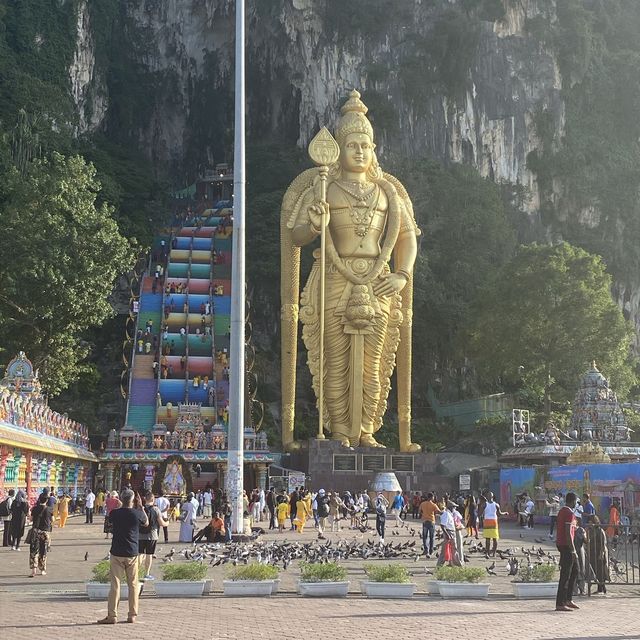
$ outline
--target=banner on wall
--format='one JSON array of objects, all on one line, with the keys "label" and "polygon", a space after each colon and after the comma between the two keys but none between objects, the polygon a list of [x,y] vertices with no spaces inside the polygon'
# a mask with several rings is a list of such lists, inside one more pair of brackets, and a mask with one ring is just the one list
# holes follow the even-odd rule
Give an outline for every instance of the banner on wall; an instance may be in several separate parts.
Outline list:
[{"label": "banner on wall", "polygon": [[298,487],[304,487],[306,479],[305,473],[289,472],[288,479],[288,492],[291,493]]},{"label": "banner on wall", "polygon": [[640,518],[640,463],[621,463],[619,464],[593,464],[549,467],[543,466],[501,469],[500,474],[500,504],[503,509],[507,508],[511,511],[518,495],[526,491],[536,502],[536,513],[541,515],[547,512],[542,502],[559,492],[564,495],[568,492],[574,492],[580,497],[585,493],[589,494],[599,516],[606,522],[608,518],[608,512],[614,498],[618,498],[622,506],[622,512],[637,522]]}]

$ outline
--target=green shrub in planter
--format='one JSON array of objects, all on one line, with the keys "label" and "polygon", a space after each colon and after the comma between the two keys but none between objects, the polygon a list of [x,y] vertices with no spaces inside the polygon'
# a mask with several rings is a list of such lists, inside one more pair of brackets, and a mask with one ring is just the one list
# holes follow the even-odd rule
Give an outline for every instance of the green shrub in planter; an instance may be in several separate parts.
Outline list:
[{"label": "green shrub in planter", "polygon": [[207,568],[203,565],[197,562],[186,562],[188,563],[174,564],[167,564],[162,567],[163,579],[165,581],[199,581],[204,580],[207,574]]},{"label": "green shrub in planter", "polygon": [[478,583],[486,575],[486,571],[484,569],[477,567],[440,566],[436,570],[434,575],[436,580],[451,583]]},{"label": "green shrub in planter", "polygon": [[380,566],[372,565],[366,565],[364,569],[369,580],[373,582],[400,583],[406,583],[410,582],[411,577],[406,567],[398,564],[388,564]]},{"label": "green shrub in planter", "polygon": [[555,578],[556,569],[555,565],[542,564],[530,566],[521,565],[519,569],[516,581],[526,583],[544,583],[553,582]]},{"label": "green shrub in planter", "polygon": [[[93,581],[104,584],[110,583],[110,560],[102,560],[92,568]],[[141,563],[139,563],[138,570],[138,580],[141,581],[144,577],[144,568]],[[120,580],[125,584],[127,582]]]},{"label": "green shrub in planter", "polygon": [[301,564],[301,582],[341,582],[346,580],[347,573],[345,568],[334,562],[323,564],[307,563],[305,562]]},{"label": "green shrub in planter", "polygon": [[234,581],[257,581],[274,580],[278,578],[279,572],[278,567],[257,563],[252,563],[245,566],[239,566],[232,569],[227,575],[227,579]]}]

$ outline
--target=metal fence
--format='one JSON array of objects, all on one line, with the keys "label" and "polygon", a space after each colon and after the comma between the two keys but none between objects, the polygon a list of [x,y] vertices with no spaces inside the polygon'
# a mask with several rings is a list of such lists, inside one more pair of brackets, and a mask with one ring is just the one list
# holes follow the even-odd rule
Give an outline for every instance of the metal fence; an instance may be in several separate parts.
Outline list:
[{"label": "metal fence", "polygon": [[640,584],[640,526],[599,524],[589,524],[584,527],[586,535],[582,544],[580,544],[581,535],[576,538],[576,549],[578,553],[578,562],[580,570],[580,577],[590,596],[593,591],[599,592],[606,591],[606,585],[615,584],[635,585]]}]

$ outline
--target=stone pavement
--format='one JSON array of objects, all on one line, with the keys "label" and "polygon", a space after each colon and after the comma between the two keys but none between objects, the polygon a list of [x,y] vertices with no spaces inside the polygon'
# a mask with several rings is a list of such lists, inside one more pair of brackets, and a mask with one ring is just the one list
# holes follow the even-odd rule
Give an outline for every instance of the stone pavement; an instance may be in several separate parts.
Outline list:
[{"label": "stone pavement", "polygon": [[[421,635],[482,639],[554,639],[615,640],[625,638],[640,638],[640,622],[636,607],[640,588],[611,585],[608,598],[591,597],[577,600],[582,610],[569,613],[554,613],[552,601],[516,601],[510,594],[510,581],[501,562],[496,567],[499,577],[489,577],[492,595],[488,601],[447,601],[427,596],[425,566],[432,570],[435,560],[405,561],[418,585],[418,595],[411,600],[370,600],[360,596],[358,583],[364,576],[361,560],[344,561],[352,585],[348,599],[308,599],[295,595],[295,584],[299,571],[295,562],[282,575],[281,593],[271,598],[225,598],[218,594],[195,599],[161,599],[154,596],[152,586],[148,584],[140,601],[139,624],[96,627],[94,621],[106,614],[106,603],[90,601],[84,596],[84,582],[89,578],[92,565],[107,555],[108,543],[102,533],[102,518],[97,516],[95,525],[86,525],[77,517],[71,519],[63,531],[54,531],[47,575],[28,579],[28,551],[15,552],[0,548],[0,608],[3,636],[15,640],[26,638],[69,639],[116,638],[178,638],[182,640],[256,638],[283,639],[300,637],[323,638],[373,637],[380,640]],[[500,547],[531,545],[543,536],[542,530],[524,531],[505,528]],[[300,536],[291,533],[265,535],[264,539],[312,540],[316,534],[312,528]],[[216,590],[221,590],[224,568],[209,568]],[[390,521],[386,540],[405,541],[412,538],[405,528],[399,536],[389,535],[394,526]],[[353,539],[354,531],[346,530],[330,535],[334,539]],[[482,566],[490,564],[481,556],[472,556],[471,565]],[[168,543],[157,555],[164,555],[172,545],[178,551],[186,546]],[[170,529],[170,540],[178,537],[175,523]],[[120,615],[126,619],[126,604],[121,602]],[[419,530],[419,524],[409,520],[409,526]],[[374,538],[357,532],[358,539]],[[158,578],[162,574],[159,566],[154,571]],[[535,544],[551,550],[551,544]],[[85,552],[89,552],[89,562],[84,561]]]}]

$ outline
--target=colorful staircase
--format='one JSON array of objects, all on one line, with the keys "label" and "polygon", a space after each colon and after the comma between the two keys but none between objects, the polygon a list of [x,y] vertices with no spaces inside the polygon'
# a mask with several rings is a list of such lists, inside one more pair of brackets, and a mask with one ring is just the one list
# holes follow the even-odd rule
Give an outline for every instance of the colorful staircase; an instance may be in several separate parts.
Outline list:
[{"label": "colorful staircase", "polygon": [[[158,422],[170,429],[175,425],[179,403],[197,403],[202,406],[202,415],[209,424],[224,423],[227,417],[229,387],[227,371],[229,352],[231,269],[231,226],[221,229],[222,216],[208,216],[187,221],[187,225],[166,236],[156,238],[149,270],[142,281],[128,399],[126,425],[137,432],[150,433]],[[155,274],[158,264],[164,269],[163,277],[157,279],[154,293]],[[141,332],[143,341],[142,354],[137,343]],[[152,331],[148,334],[144,333],[149,322]],[[148,354],[148,340],[154,344]]]}]

